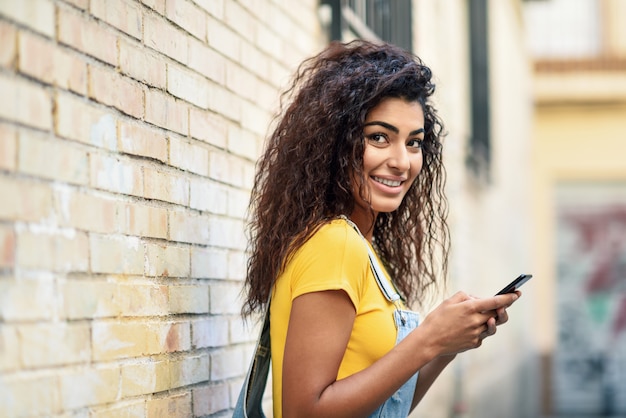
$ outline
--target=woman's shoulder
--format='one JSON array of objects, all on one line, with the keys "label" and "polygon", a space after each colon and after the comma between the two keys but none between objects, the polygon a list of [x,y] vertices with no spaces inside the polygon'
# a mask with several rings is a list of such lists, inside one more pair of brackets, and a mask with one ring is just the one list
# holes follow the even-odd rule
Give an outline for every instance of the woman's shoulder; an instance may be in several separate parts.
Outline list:
[{"label": "woman's shoulder", "polygon": [[344,219],[339,218],[331,220],[325,223],[310,237],[309,241],[314,244],[322,244],[332,246],[343,246],[347,245],[352,246],[356,245],[365,249],[363,239],[355,229]]},{"label": "woman's shoulder", "polygon": [[366,243],[357,231],[344,219],[333,219],[320,226],[302,246],[299,253],[303,254],[307,254],[316,258],[323,257],[328,260],[347,257],[357,262],[366,260],[368,259]]}]

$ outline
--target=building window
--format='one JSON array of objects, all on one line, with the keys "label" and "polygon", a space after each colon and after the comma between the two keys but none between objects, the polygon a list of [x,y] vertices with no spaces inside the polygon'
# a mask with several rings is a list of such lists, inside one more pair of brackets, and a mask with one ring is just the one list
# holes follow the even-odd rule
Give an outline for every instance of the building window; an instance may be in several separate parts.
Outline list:
[{"label": "building window", "polygon": [[490,179],[491,145],[490,110],[489,67],[488,26],[488,13],[487,0],[468,0],[469,13],[470,45],[470,78],[471,116],[471,134],[466,162],[468,168],[481,182],[488,183]]},{"label": "building window", "polygon": [[330,18],[328,23],[329,39],[345,41],[356,38],[389,42],[412,52],[412,24],[411,1],[373,0],[322,0],[322,5],[330,11]]}]

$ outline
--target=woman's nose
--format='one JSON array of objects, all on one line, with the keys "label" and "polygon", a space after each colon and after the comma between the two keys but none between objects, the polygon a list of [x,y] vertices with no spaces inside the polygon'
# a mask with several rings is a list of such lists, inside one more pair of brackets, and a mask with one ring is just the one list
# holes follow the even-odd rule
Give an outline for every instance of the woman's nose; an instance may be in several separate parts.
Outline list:
[{"label": "woman's nose", "polygon": [[409,153],[404,144],[398,144],[390,147],[390,154],[388,160],[388,165],[393,168],[403,172],[408,170],[410,168],[410,164]]}]

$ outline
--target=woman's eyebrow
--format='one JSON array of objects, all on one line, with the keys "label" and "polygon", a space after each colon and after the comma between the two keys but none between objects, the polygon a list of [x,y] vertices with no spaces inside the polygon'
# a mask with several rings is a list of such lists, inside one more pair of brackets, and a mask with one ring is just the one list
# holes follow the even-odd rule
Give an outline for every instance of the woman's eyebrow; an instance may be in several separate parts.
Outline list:
[{"label": "woman's eyebrow", "polygon": [[[399,133],[399,129],[396,127],[388,123],[381,121],[370,121],[372,122],[365,123],[364,127],[365,126],[379,125],[397,134]],[[417,135],[421,133],[425,132],[424,128],[420,128],[409,133],[409,136]]]}]

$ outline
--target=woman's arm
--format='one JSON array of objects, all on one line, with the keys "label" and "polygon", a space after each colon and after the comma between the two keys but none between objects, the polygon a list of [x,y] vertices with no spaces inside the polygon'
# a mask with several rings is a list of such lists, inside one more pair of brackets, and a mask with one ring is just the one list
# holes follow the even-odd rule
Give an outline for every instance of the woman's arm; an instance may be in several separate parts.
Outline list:
[{"label": "woman's arm", "polygon": [[[423,324],[413,331],[387,354],[365,370],[338,381],[336,377],[350,336],[355,317],[355,309],[346,292],[338,290],[308,293],[297,297],[293,302],[288,329],[283,364],[283,417],[366,417],[388,398],[410,377],[437,357],[466,350],[480,344],[480,334],[486,330],[486,321],[494,315],[488,311],[512,303],[511,296],[505,295],[490,299],[477,302],[462,294],[458,294],[442,304],[426,318]],[[440,332],[444,326],[449,332]]]}]

